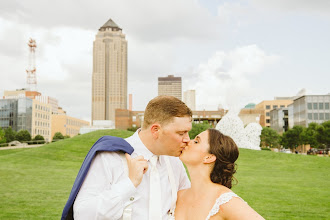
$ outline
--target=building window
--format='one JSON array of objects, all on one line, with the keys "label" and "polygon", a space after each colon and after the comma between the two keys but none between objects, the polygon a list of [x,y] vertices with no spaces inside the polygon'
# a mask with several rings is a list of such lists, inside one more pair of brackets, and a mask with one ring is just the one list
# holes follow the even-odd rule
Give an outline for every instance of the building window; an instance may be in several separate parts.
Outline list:
[{"label": "building window", "polygon": [[314,115],[312,113],[308,113],[308,119],[311,120],[314,118],[312,116]]},{"label": "building window", "polygon": [[312,110],[312,103],[307,103],[308,109],[311,110]]},{"label": "building window", "polygon": [[266,105],[266,109],[270,109],[270,105]]},{"label": "building window", "polygon": [[324,113],[320,113],[319,115],[319,119],[322,120],[324,120]]},{"label": "building window", "polygon": [[284,105],[280,105],[280,108],[284,108],[286,106]]},{"label": "building window", "polygon": [[277,105],[273,105],[273,109],[277,109],[278,106]]},{"label": "building window", "polygon": [[314,120],[318,120],[318,113],[314,113]]},{"label": "building window", "polygon": [[270,112],[266,112],[266,116],[270,116]]},{"label": "building window", "polygon": [[323,103],[319,103],[319,109],[323,109]]},{"label": "building window", "polygon": [[270,123],[270,119],[266,119],[266,123]]},{"label": "building window", "polygon": [[325,120],[329,120],[329,113],[325,113]]},{"label": "building window", "polygon": [[325,103],[325,109],[329,109],[329,103]]},{"label": "building window", "polygon": [[313,103],[313,109],[318,109],[318,104],[317,103]]}]

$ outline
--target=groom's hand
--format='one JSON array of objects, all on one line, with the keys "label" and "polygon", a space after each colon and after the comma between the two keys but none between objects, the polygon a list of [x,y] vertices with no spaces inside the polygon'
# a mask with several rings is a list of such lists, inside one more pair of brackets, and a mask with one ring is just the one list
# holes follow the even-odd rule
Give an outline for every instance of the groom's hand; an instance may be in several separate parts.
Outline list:
[{"label": "groom's hand", "polygon": [[126,156],[129,173],[129,177],[132,182],[136,188],[141,182],[143,177],[143,174],[147,172],[148,168],[148,165],[147,160],[145,160],[143,156],[138,156],[135,158],[131,158],[131,156],[129,154],[125,153],[125,157]]}]

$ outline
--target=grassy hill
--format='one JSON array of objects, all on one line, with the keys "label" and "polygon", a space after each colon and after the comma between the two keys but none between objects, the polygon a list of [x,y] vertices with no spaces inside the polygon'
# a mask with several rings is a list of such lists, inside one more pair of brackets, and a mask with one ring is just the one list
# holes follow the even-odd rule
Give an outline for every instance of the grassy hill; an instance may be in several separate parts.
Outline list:
[{"label": "grassy hill", "polygon": [[[116,130],[105,130],[94,132],[35,148],[10,150],[0,150],[0,219],[59,219],[71,189],[72,185],[86,154],[95,141],[103,135],[126,137],[130,136],[133,132]],[[330,194],[329,190],[330,178],[329,172],[330,164],[330,158],[278,153],[267,151],[256,151],[241,149],[236,177],[239,182],[232,189],[267,219],[329,219],[330,207]]]}]

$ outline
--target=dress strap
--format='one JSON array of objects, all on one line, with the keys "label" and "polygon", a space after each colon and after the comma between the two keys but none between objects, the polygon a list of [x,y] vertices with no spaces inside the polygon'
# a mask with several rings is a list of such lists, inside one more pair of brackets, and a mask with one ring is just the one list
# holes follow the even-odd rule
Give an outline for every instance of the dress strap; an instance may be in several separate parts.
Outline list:
[{"label": "dress strap", "polygon": [[244,201],[242,198],[241,198],[236,194],[232,192],[227,192],[222,194],[217,198],[215,203],[206,219],[207,220],[211,219],[209,218],[211,217],[219,212],[219,210],[220,206],[224,204],[229,202],[233,197],[239,198]]}]

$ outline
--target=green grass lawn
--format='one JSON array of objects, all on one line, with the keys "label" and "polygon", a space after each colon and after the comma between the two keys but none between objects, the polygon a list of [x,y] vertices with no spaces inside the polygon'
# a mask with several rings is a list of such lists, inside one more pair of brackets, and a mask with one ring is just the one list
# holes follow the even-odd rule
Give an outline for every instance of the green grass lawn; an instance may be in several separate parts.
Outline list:
[{"label": "green grass lawn", "polygon": [[[133,132],[114,130],[103,130],[94,132],[35,148],[10,150],[0,150],[0,219],[60,219],[61,214],[76,176],[87,152],[96,140],[104,135],[110,135],[122,137],[129,137]],[[267,219],[330,219],[330,205],[330,158],[279,153],[267,151],[257,151],[240,149],[240,156],[238,162],[238,171],[236,175],[239,183],[233,187],[233,191],[237,193],[257,211]]]}]

